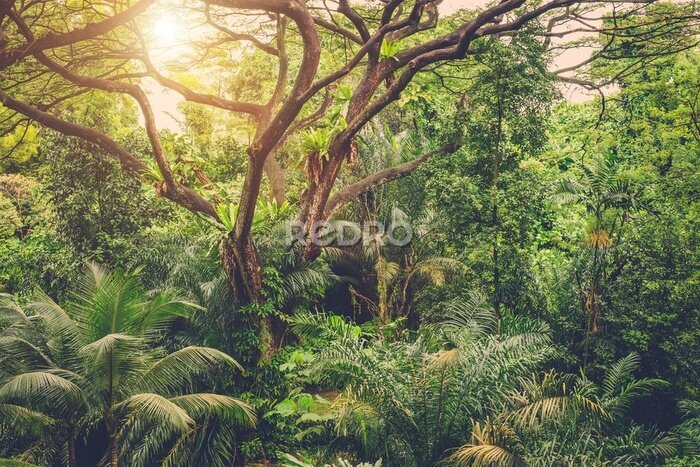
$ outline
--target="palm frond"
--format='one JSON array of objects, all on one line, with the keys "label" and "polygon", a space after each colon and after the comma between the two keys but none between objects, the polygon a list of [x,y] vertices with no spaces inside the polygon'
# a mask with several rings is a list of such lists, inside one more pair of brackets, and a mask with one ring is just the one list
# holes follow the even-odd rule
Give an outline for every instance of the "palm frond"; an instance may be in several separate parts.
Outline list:
[{"label": "palm frond", "polygon": [[578,201],[581,199],[584,186],[574,179],[563,179],[558,183],[552,196],[553,200],[561,204],[565,204]]},{"label": "palm frond", "polygon": [[678,408],[681,415],[685,417],[700,417],[700,401],[694,400],[689,400],[685,399],[678,402]]},{"label": "palm frond", "polygon": [[185,409],[164,397],[160,395],[152,393],[140,393],[132,396],[117,404],[116,409],[123,412],[130,417],[140,417],[163,425],[169,429],[181,433],[186,431],[195,425],[195,421],[189,416]]},{"label": "palm frond", "polygon": [[8,294],[0,294],[0,324],[6,327],[17,322],[27,325],[29,324],[29,319],[24,312],[15,302],[12,296]]},{"label": "palm frond", "polygon": [[87,272],[80,277],[77,290],[73,295],[71,306],[74,320],[80,323],[82,328],[89,333],[88,339],[92,341],[100,339],[109,334],[123,334],[130,333],[138,328],[144,309],[147,305],[148,299],[136,279],[135,275],[109,271],[94,263],[89,263]]},{"label": "palm frond", "polygon": [[458,298],[445,303],[440,304],[429,311],[428,316],[430,320],[436,323],[435,327],[449,334],[457,334],[467,330],[484,335],[494,332],[498,324],[496,316],[485,294],[481,292],[473,292],[464,298]]},{"label": "palm frond", "polygon": [[152,332],[159,332],[163,330],[175,320],[179,318],[189,318],[194,310],[205,310],[201,306],[191,302],[173,292],[168,291],[159,293],[153,296],[136,315],[135,319],[139,321],[138,328]]},{"label": "palm frond", "polygon": [[211,348],[190,346],[174,352],[159,360],[143,373],[137,386],[145,389],[149,388],[157,390],[159,393],[169,395],[181,394],[184,390],[192,388],[195,377],[210,374],[216,367],[231,367],[242,371],[241,365],[234,359],[221,351]]},{"label": "palm frond", "polygon": [[418,262],[415,267],[415,271],[417,275],[427,280],[432,284],[438,286],[444,285],[448,276],[453,280],[457,280],[466,270],[466,266],[461,261],[447,257],[432,257],[425,260]]},{"label": "palm frond", "polygon": [[26,436],[38,436],[47,428],[55,425],[56,421],[44,413],[19,405],[4,403],[0,402],[0,433],[11,431],[16,434],[22,434]]},{"label": "palm frond", "polygon": [[605,394],[609,396],[621,391],[624,385],[633,379],[633,372],[638,369],[640,362],[639,356],[635,353],[631,353],[610,366],[610,367],[606,372],[602,384]]},{"label": "palm frond", "polygon": [[656,461],[659,459],[669,459],[676,455],[678,451],[678,439],[672,434],[661,432],[655,429],[649,429],[645,437],[645,441],[646,449],[643,457],[648,461]]},{"label": "palm frond", "polygon": [[512,396],[515,403],[521,407],[512,410],[507,416],[516,426],[536,430],[544,424],[549,423],[563,422],[568,415],[576,416],[581,415],[600,418],[607,417],[607,413],[604,407],[584,393],[578,393],[573,385],[574,375],[560,375],[552,370],[540,376],[536,374],[529,377],[519,379],[521,389]]},{"label": "palm frond", "polygon": [[33,371],[14,376],[5,382],[0,389],[0,401],[4,402],[25,404],[29,406],[41,407],[43,411],[49,411],[63,415],[75,413],[79,408],[84,407],[87,402],[87,397],[80,387],[65,377],[50,371]]},{"label": "palm frond", "polygon": [[346,322],[342,317],[323,313],[299,312],[287,319],[291,329],[299,336],[307,338],[317,338],[336,339],[342,342],[350,340],[355,340],[361,336],[361,329],[358,327]]},{"label": "palm frond", "polygon": [[41,290],[36,290],[33,301],[28,305],[28,309],[34,310],[39,315],[40,315],[46,324],[50,333],[55,336],[59,336],[70,342],[77,340],[81,334],[80,329],[76,322],[71,318],[67,312],[52,299]]},{"label": "palm frond", "polygon": [[223,419],[232,423],[237,426],[252,427],[256,425],[257,418],[254,409],[248,404],[238,399],[228,396],[216,394],[204,393],[198,393],[174,397],[170,399],[173,403],[181,407],[192,417],[196,419],[201,419],[210,415],[216,415]]},{"label": "palm frond", "polygon": [[488,467],[493,466],[518,467],[527,465],[523,457],[524,448],[517,434],[513,428],[504,423],[495,423],[487,419],[483,426],[477,421],[474,425],[470,443],[459,448],[450,456],[449,460],[459,467],[465,466]]},{"label": "palm frond", "polygon": [[328,268],[319,267],[318,265],[308,265],[306,267],[292,271],[284,275],[282,285],[283,292],[280,297],[281,302],[285,304],[295,299],[303,296],[310,291],[319,290],[324,290],[329,287],[332,283],[338,280],[338,277]]},{"label": "palm frond", "polygon": [[95,362],[102,362],[113,358],[116,353],[121,352],[122,354],[133,351],[139,348],[143,345],[143,339],[126,334],[120,333],[113,333],[104,336],[95,341],[85,345],[79,351],[81,355]]},{"label": "palm frond", "polygon": [[18,337],[10,336],[4,336],[0,338],[0,355],[5,355],[9,357],[0,359],[3,365],[0,369],[0,374],[9,370],[22,367],[30,369],[50,368],[56,366],[45,352],[27,340]]}]

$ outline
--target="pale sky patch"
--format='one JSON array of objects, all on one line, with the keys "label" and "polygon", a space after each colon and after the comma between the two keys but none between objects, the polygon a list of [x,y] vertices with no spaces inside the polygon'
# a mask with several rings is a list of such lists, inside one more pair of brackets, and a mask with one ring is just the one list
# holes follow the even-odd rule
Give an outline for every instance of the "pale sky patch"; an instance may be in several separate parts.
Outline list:
[{"label": "pale sky patch", "polygon": [[[163,9],[152,16],[152,23],[148,33],[152,43],[152,57],[157,63],[164,64],[185,52],[183,44],[189,42],[193,33],[192,27],[188,27],[188,18],[175,16],[170,10]],[[153,81],[149,80],[147,88],[159,129],[165,129],[176,132],[181,132],[183,117],[177,106],[184,101],[180,94],[162,87]],[[552,71],[575,65],[587,59],[594,50],[589,47],[581,47],[564,52],[556,57],[552,64]],[[440,6],[441,15],[445,16],[465,8],[472,9],[482,7],[489,2],[482,0],[444,0]],[[561,85],[563,96],[571,102],[583,102],[594,98],[598,93],[573,85]],[[567,36],[565,39],[553,38],[554,45],[585,37],[584,33],[578,33]],[[562,28],[573,27],[569,25]]]}]

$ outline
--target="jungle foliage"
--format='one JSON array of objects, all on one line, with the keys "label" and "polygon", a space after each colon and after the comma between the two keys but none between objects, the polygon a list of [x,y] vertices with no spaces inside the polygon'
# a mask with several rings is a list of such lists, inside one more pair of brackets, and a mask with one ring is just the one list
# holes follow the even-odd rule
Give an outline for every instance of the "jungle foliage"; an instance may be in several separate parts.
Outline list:
[{"label": "jungle foliage", "polygon": [[[694,2],[651,2],[610,11],[574,2],[500,2],[481,9],[441,13],[439,1],[337,2],[328,10],[303,1],[167,2],[161,7],[203,20],[220,35],[190,41],[196,53],[170,58],[161,43],[148,57],[149,28],[139,13],[153,2],[0,2],[0,222],[0,465],[83,466],[225,466],[238,465],[327,466],[700,466],[700,14]],[[156,82],[185,98],[176,106],[179,128],[158,131],[146,101]],[[359,241],[349,245],[333,239],[320,246],[289,240],[294,226],[314,224],[320,239],[348,231],[347,223],[361,225]],[[120,15],[130,16],[116,29],[53,48],[51,41],[66,41]],[[583,65],[557,71],[559,50],[584,47]],[[339,76],[310,94],[302,86],[314,53],[319,57],[312,78]],[[577,23],[586,37],[569,42],[559,27]],[[391,235],[409,228],[410,242],[396,242]],[[302,19],[315,19],[314,40]]]}]

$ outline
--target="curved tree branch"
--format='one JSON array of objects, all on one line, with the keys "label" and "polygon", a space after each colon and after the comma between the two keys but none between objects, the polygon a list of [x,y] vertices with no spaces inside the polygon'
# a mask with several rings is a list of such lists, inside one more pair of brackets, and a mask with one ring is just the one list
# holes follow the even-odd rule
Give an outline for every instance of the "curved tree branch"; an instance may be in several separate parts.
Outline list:
[{"label": "curved tree branch", "polygon": [[218,45],[226,42],[235,41],[247,41],[251,43],[259,49],[271,55],[278,56],[278,50],[271,46],[264,43],[251,34],[238,33],[218,24],[211,17],[208,3],[205,7],[205,14],[208,24],[225,34],[225,37],[215,43]]},{"label": "curved tree branch", "polygon": [[257,119],[261,117],[264,111],[265,107],[261,105],[251,103],[232,101],[218,96],[196,92],[175,80],[169,78],[161,74],[155,67],[148,56],[145,55],[140,57],[149,75],[157,81],[160,85],[176,92],[182,96],[186,101],[210,106],[236,113],[245,113],[251,115]]},{"label": "curved tree branch", "polygon": [[118,143],[102,133],[87,127],[66,121],[52,115],[15,99],[0,89],[0,102],[7,108],[26,116],[39,123],[58,132],[71,136],[78,137],[94,144],[100,147],[115,157],[119,162],[122,168],[128,171],[135,173],[140,174],[146,171],[148,167],[145,163],[121,147]]},{"label": "curved tree branch", "polygon": [[379,186],[410,175],[424,163],[432,157],[439,154],[450,154],[455,152],[461,147],[461,143],[453,143],[424,153],[412,160],[396,166],[384,169],[369,176],[357,182],[343,188],[330,197],[326,205],[324,213],[324,218],[328,219],[338,208]]},{"label": "curved tree branch", "polygon": [[349,30],[337,25],[331,21],[318,17],[314,17],[315,23],[324,28],[330,31],[340,35],[348,39],[357,44],[361,45],[364,43],[362,38],[358,35]]},{"label": "curved tree branch", "polygon": [[154,0],[141,0],[129,8],[119,13],[115,14],[100,22],[95,23],[91,23],[82,28],[71,31],[61,34],[49,34],[33,40],[22,46],[9,51],[0,53],[0,71],[15,63],[26,56],[49,49],[65,46],[97,37],[125,24],[142,13],[156,1]]}]

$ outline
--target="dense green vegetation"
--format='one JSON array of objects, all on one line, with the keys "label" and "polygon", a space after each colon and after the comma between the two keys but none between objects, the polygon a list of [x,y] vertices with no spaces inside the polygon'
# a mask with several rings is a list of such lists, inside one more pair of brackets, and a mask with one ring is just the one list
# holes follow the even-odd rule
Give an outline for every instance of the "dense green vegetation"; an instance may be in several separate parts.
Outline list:
[{"label": "dense green vegetation", "polygon": [[[564,79],[602,92],[577,103],[565,98],[548,21],[567,21],[547,14],[501,33],[489,31],[533,9],[496,11],[468,44],[467,59],[451,57],[420,71],[366,122],[363,114],[405,77],[404,55],[480,18],[475,11],[461,10],[437,21],[437,2],[371,2],[328,12],[330,25],[319,22],[320,78],[343,66],[362,47],[342,29],[368,44],[384,10],[396,3],[386,25],[415,13],[430,26],[383,36],[349,72],[301,105],[270,151],[272,166],[255,155],[277,117],[219,112],[237,103],[270,101],[268,111],[291,106],[300,79],[278,69],[304,68],[310,47],[295,9],[279,12],[265,0],[249,2],[270,13],[255,32],[267,39],[244,48],[235,40],[204,46],[202,36],[191,42],[205,51],[164,66],[172,77],[202,92],[194,97],[154,71],[149,59],[129,55],[146,42],[135,19],[100,37],[14,55],[31,36],[60,38],[69,17],[52,2],[0,2],[0,233],[0,465],[85,466],[214,466],[271,464],[289,466],[479,466],[700,465],[700,27],[700,13],[694,3],[655,3],[623,12],[573,8],[585,30],[585,15],[603,14],[595,29],[566,47],[584,46],[579,74]],[[147,75],[182,94],[180,131],[154,131],[139,93],[128,87]],[[99,2],[68,2],[75,27],[116,15]],[[293,229],[313,225],[321,242],[294,241]],[[43,117],[16,104],[15,97],[50,115]],[[262,179],[257,194],[249,195],[257,168]],[[56,122],[59,118],[82,129],[68,131]],[[377,81],[369,71],[393,67]],[[234,104],[200,102],[215,95]],[[365,100],[361,92],[370,81],[376,86]]]}]

